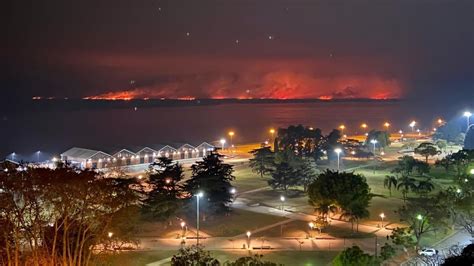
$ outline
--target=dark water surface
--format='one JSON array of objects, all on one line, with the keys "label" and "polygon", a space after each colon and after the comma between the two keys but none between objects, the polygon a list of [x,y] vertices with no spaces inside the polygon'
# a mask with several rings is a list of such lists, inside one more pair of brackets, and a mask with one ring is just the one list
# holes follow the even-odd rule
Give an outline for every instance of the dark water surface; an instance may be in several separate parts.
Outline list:
[{"label": "dark water surface", "polygon": [[413,119],[420,121],[421,128],[430,128],[433,120],[439,115],[427,110],[415,110],[403,102],[321,102],[319,103],[284,103],[262,104],[231,104],[178,107],[159,107],[139,108],[135,111],[133,107],[127,108],[112,108],[92,109],[88,108],[72,111],[30,111],[5,115],[2,119],[0,153],[3,157],[13,152],[26,157],[39,150],[47,154],[57,154],[73,146],[104,150],[107,151],[121,146],[146,145],[173,142],[186,142],[215,141],[225,136],[227,131],[235,130],[234,143],[261,141],[269,137],[268,129],[272,127],[276,128],[298,123],[320,128],[327,132],[342,123],[346,125],[348,133],[360,132],[360,123],[365,122],[372,128],[381,128],[384,121],[390,121],[393,130],[408,130],[408,122]]}]

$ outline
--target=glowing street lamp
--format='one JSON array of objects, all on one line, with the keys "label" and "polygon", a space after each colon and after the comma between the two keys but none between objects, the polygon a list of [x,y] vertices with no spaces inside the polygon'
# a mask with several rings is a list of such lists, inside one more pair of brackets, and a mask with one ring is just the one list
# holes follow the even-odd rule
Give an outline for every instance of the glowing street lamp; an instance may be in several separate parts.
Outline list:
[{"label": "glowing street lamp", "polygon": [[14,152],[12,153],[11,154],[11,160],[14,161],[15,159],[15,157],[16,153]]},{"label": "glowing street lamp", "polygon": [[231,132],[228,132],[228,134],[230,138],[230,145],[232,148],[233,141],[233,137],[235,133],[233,131],[229,131]]},{"label": "glowing street lamp", "polygon": [[381,219],[381,223],[382,229],[384,227],[383,222],[384,222],[384,218],[386,217],[384,213],[383,212],[379,215]]},{"label": "glowing street lamp", "polygon": [[362,124],[361,125],[361,129],[362,127],[365,131],[368,127],[369,126],[365,123],[364,123]]},{"label": "glowing street lamp", "polygon": [[423,218],[424,217],[420,214],[419,213],[416,217],[416,219],[420,220],[420,222]]},{"label": "glowing street lamp", "polygon": [[414,132],[414,128],[416,124],[416,121],[412,121],[409,125],[411,127],[412,131],[413,132]]},{"label": "glowing street lamp", "polygon": [[375,155],[375,152],[376,144],[379,142],[375,139],[371,139],[373,140],[369,140],[371,141],[369,142],[373,144],[373,149]]},{"label": "glowing street lamp", "polygon": [[340,155],[342,151],[342,149],[341,148],[337,148],[334,150],[337,155],[337,168],[339,172],[340,169]]},{"label": "glowing street lamp", "polygon": [[196,226],[197,230],[196,237],[197,241],[197,245],[199,245],[199,200],[202,196],[203,198],[203,192],[199,192],[195,195],[197,199],[197,213],[196,220],[197,228]]},{"label": "glowing street lamp", "polygon": [[385,122],[384,125],[384,126],[386,129],[387,130],[388,130],[391,124],[389,122]]},{"label": "glowing street lamp", "polygon": [[439,118],[437,121],[438,125],[443,125],[444,123],[443,119]]},{"label": "glowing street lamp", "polygon": [[108,232],[108,236],[110,239],[113,235],[113,232]]},{"label": "glowing street lamp", "polygon": [[275,129],[271,128],[269,131],[269,132],[271,135],[272,141],[274,138]]},{"label": "glowing street lamp", "polygon": [[281,206],[281,210],[284,211],[284,207],[285,197],[284,196],[280,196]]},{"label": "glowing street lamp", "polygon": [[470,118],[472,115],[472,113],[468,111],[467,111],[462,114],[466,117],[467,121],[467,127],[466,131],[468,131],[470,126]]},{"label": "glowing street lamp", "polygon": [[221,139],[220,141],[221,145],[221,149],[224,150],[225,145],[226,141],[225,139]]},{"label": "glowing street lamp", "polygon": [[470,172],[471,175],[474,175],[474,169],[471,169]]},{"label": "glowing street lamp", "polygon": [[40,155],[41,151],[37,151],[36,153],[37,157],[37,161],[39,164],[40,159],[39,161],[40,158]]},{"label": "glowing street lamp", "polygon": [[251,233],[252,232],[248,231],[246,233],[248,244],[248,249],[250,249],[250,241]]},{"label": "glowing street lamp", "polygon": [[344,129],[346,128],[345,125],[341,124],[339,127],[340,131],[341,129],[341,134],[344,135]]},{"label": "glowing street lamp", "polygon": [[311,239],[312,235],[312,232],[314,228],[315,224],[312,222],[311,222],[308,224],[310,228],[310,232],[309,236]]}]

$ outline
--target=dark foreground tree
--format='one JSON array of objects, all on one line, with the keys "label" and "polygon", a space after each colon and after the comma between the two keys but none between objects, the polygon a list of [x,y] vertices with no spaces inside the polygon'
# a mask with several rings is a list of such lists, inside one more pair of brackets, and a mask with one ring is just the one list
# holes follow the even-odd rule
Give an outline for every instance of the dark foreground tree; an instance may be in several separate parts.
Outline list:
[{"label": "dark foreground tree", "polygon": [[148,182],[151,187],[151,191],[148,192],[146,200],[144,201],[143,210],[145,217],[162,221],[166,220],[172,216],[177,211],[181,205],[181,200],[182,190],[179,183],[184,177],[182,166],[170,159],[162,156],[158,161],[150,165]]},{"label": "dark foreground tree", "polygon": [[215,213],[228,211],[228,205],[232,202],[233,196],[231,192],[232,187],[231,183],[235,178],[232,174],[234,170],[232,165],[223,163],[222,159],[223,156],[215,152],[213,152],[191,166],[192,171],[192,175],[185,185],[185,191],[192,195],[196,195],[201,191],[204,195],[204,200],[206,205],[206,210],[208,210]]},{"label": "dark foreground tree", "polygon": [[140,193],[136,190],[138,186],[133,179],[123,179],[107,178],[93,171],[82,171],[61,165],[58,169],[30,168],[20,171],[0,172],[0,242],[2,243],[3,253],[7,255],[4,261],[6,265],[23,265],[27,264],[46,265],[88,265],[93,264],[93,250],[98,247],[105,248],[118,247],[125,241],[130,240],[130,233],[134,231],[134,223],[129,222],[129,215],[136,212],[140,203]]},{"label": "dark foreground tree", "polygon": [[354,245],[353,247],[347,248],[339,253],[334,259],[332,263],[333,266],[372,266],[381,265],[377,258],[369,254],[365,253],[359,247]]},{"label": "dark foreground tree", "polygon": [[178,254],[174,255],[171,260],[171,265],[176,266],[185,266],[189,265],[204,266],[216,266],[220,265],[219,261],[211,256],[210,252],[204,250],[202,246],[197,246],[193,245],[193,246],[182,248],[179,250]]},{"label": "dark foreground tree", "polygon": [[461,253],[462,254],[451,256],[446,258],[442,266],[470,266],[474,265],[474,244],[470,244],[464,248]]},{"label": "dark foreground tree", "polygon": [[250,152],[254,157],[249,160],[249,164],[253,171],[257,173],[263,178],[263,176],[272,173],[272,172],[274,168],[274,153],[272,152],[270,147],[261,147],[261,148],[253,150]]}]

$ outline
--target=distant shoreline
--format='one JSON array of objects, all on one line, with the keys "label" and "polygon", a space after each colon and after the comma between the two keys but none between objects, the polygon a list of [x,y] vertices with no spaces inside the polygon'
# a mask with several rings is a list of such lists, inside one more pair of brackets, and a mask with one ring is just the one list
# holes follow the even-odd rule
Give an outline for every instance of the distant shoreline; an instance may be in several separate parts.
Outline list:
[{"label": "distant shoreline", "polygon": [[341,99],[238,99],[234,98],[222,99],[142,99],[120,100],[86,99],[55,99],[42,98],[40,99],[32,99],[24,100],[16,104],[15,107],[4,110],[9,112],[34,111],[72,110],[80,110],[85,108],[92,109],[107,109],[112,108],[117,109],[136,108],[171,107],[190,107],[235,104],[287,104],[310,103],[320,103],[324,104],[337,103],[391,103],[404,101],[401,99],[377,99],[363,98]]}]

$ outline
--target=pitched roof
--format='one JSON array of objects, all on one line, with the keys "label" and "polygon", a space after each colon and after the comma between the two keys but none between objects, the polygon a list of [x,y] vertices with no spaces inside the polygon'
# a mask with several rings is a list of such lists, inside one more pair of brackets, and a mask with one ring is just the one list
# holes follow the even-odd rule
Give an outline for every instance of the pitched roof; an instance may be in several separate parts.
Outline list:
[{"label": "pitched roof", "polygon": [[[65,156],[67,157],[79,159],[88,159],[97,154],[98,153],[102,153],[104,152],[102,152],[95,150],[73,147],[66,151],[61,154],[61,156]],[[106,155],[109,155],[105,153],[104,153]]]}]

